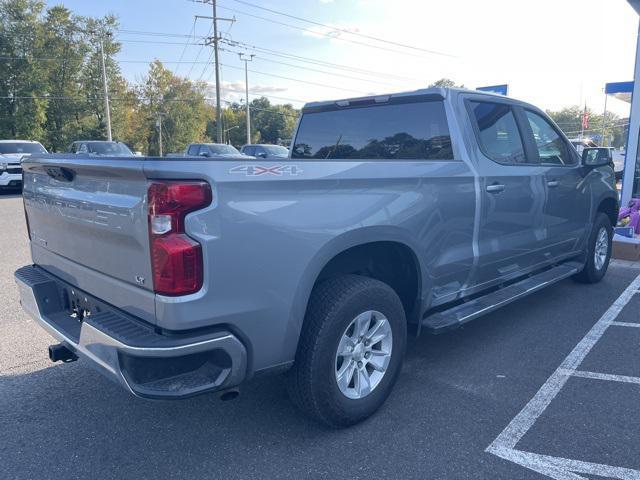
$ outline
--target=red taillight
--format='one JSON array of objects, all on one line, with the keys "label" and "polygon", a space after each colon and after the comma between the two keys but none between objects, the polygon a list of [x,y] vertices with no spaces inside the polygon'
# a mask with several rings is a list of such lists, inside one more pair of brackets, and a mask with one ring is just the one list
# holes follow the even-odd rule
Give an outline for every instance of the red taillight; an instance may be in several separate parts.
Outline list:
[{"label": "red taillight", "polygon": [[154,181],[148,188],[149,222],[149,229],[154,288],[155,293],[171,296],[185,295],[196,292],[201,288],[203,280],[203,262],[200,244],[185,234],[184,221],[186,214],[205,207],[211,203],[212,196],[210,186],[206,182],[184,181]]}]

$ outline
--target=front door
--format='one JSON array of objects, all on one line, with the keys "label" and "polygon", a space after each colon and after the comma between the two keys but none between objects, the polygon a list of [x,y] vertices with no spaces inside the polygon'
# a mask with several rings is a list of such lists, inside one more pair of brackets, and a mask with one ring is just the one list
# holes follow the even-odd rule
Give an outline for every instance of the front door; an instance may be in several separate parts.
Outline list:
[{"label": "front door", "polygon": [[541,166],[544,167],[545,173],[544,181],[547,192],[547,201],[544,212],[544,217],[548,255],[556,259],[576,253],[580,247],[580,243],[586,234],[590,218],[590,193],[587,186],[583,181],[578,155],[552,124],[541,113],[525,109],[526,126],[531,130],[526,134],[532,141]]}]

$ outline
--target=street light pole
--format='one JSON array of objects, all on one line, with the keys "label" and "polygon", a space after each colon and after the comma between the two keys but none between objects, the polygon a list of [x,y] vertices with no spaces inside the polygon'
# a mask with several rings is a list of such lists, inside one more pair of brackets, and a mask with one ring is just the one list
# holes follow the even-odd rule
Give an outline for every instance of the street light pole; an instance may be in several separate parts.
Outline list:
[{"label": "street light pole", "polygon": [[239,128],[239,127],[240,126],[236,125],[234,126],[233,126],[224,130],[224,135],[226,138],[226,143],[229,144],[230,144],[228,132],[234,129]]},{"label": "street light pole", "polygon": [[105,111],[107,126],[107,135],[108,141],[112,141],[112,132],[111,125],[110,110],[107,81],[105,59],[104,53],[103,40],[100,36],[100,46],[102,69],[103,83],[104,93]]},{"label": "street light pole", "polygon": [[246,57],[243,53],[239,53],[240,60],[245,63],[245,92],[246,114],[246,137],[247,135],[246,143],[251,144],[250,108],[249,101],[248,71],[248,62],[253,60],[254,54],[249,55],[248,58],[243,58]]},{"label": "street light pole", "polygon": [[158,127],[159,133],[158,138],[159,152],[159,156],[162,157],[163,155],[163,148],[162,127],[162,120],[165,113],[161,112],[156,113],[157,117],[156,126]]}]

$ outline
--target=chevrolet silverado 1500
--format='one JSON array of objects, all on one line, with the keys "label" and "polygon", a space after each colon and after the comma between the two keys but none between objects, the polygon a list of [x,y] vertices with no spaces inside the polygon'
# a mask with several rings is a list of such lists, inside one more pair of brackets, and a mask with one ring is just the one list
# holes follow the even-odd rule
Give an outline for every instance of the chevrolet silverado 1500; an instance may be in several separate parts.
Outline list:
[{"label": "chevrolet silverado 1500", "polygon": [[49,351],[52,361],[86,360],[137,396],[157,399],[182,398],[204,392],[229,391],[260,372],[285,372],[293,402],[319,420],[335,427],[353,424],[372,414],[388,396],[400,372],[408,333],[441,333],[567,277],[583,282],[599,282],[607,270],[618,203],[606,152],[586,148],[581,157],[546,114],[531,105],[501,96],[457,89],[428,89],[405,93],[307,104],[302,110],[288,158],[275,160],[236,158],[110,158],[79,155],[34,155],[24,160],[24,198],[33,264],[16,271],[23,308],[59,341]]}]

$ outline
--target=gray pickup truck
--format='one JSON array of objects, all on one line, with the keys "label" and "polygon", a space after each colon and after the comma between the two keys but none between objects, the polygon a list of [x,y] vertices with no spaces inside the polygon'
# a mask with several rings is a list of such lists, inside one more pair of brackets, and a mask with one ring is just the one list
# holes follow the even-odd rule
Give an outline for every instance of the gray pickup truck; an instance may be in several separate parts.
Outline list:
[{"label": "gray pickup truck", "polygon": [[405,93],[308,104],[302,110],[289,157],[274,162],[242,157],[214,161],[206,158],[94,158],[65,155],[34,155],[24,161],[24,200],[33,263],[15,272],[23,308],[60,342],[49,349],[51,361],[86,360],[137,396],[155,399],[175,399],[212,391],[231,398],[241,383],[264,372],[285,372],[292,401],[321,422],[334,426],[352,425],[372,414],[387,398],[400,372],[408,333],[442,333],[569,276],[581,282],[598,282],[607,272],[618,201],[606,152],[586,148],[581,157],[551,120],[538,108],[506,97],[456,89],[428,89]]}]

